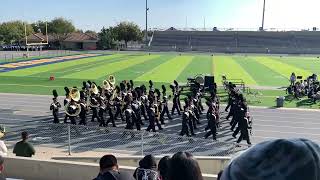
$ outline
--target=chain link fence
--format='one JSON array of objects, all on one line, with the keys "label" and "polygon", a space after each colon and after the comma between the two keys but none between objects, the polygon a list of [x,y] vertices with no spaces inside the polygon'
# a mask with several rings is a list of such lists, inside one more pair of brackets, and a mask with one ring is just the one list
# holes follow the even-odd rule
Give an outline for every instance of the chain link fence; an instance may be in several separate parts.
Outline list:
[{"label": "chain link fence", "polygon": [[49,51],[45,50],[47,51],[29,51],[27,56],[27,52],[25,51],[0,51],[0,63],[8,63],[13,62],[26,60],[36,58],[45,58],[70,55],[77,54],[79,54],[79,52],[67,50],[51,50]]},{"label": "chain link fence", "polygon": [[128,130],[117,128],[108,128],[92,126],[78,126],[66,124],[25,124],[21,125],[3,124],[6,128],[6,135],[4,139],[6,143],[13,144],[21,139],[20,135],[22,131],[27,131],[30,135],[29,140],[35,147],[40,146],[46,146],[54,148],[61,148],[66,151],[70,156],[73,153],[90,151],[95,152],[113,151],[115,152],[119,151],[134,155],[143,155],[147,154],[162,155],[171,155],[180,151],[186,151],[191,153],[196,156],[229,156],[243,150],[245,146],[238,147],[233,143],[216,141],[198,138],[187,137],[183,137],[176,135],[172,135],[142,131]]}]

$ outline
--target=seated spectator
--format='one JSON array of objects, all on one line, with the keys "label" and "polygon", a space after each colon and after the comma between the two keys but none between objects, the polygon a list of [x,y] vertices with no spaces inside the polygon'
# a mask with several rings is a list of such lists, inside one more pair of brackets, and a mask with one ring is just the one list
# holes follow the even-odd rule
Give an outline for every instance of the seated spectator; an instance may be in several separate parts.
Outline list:
[{"label": "seated spectator", "polygon": [[119,168],[116,157],[112,155],[106,155],[101,158],[99,163],[100,167],[100,170],[99,175],[93,180],[133,180],[133,177],[129,174],[125,172],[119,171]]},{"label": "seated spectator", "polygon": [[139,166],[135,171],[133,177],[137,180],[156,180],[160,179],[158,177],[157,166],[155,158],[153,155],[148,155],[143,158],[143,159],[139,161]]},{"label": "seated spectator", "polygon": [[290,140],[280,139],[260,143],[243,153],[232,161],[224,170],[219,180],[320,180],[320,146],[313,142],[305,139],[292,139]]},{"label": "seated spectator", "polygon": [[0,180],[5,180],[6,179],[3,174],[2,172],[4,168],[4,160],[2,156],[0,156]]},{"label": "seated spectator", "polygon": [[167,179],[172,180],[203,180],[202,174],[198,163],[193,157],[190,153],[186,152],[179,152],[174,155],[173,156],[170,161],[169,178]]},{"label": "seated spectator", "polygon": [[17,155],[15,156],[28,157],[32,157],[32,155],[35,155],[35,151],[32,145],[27,141],[29,136],[27,132],[22,132],[21,135],[22,137],[22,141],[18,142],[14,147],[13,153]]},{"label": "seated spectator", "polygon": [[170,168],[169,165],[170,167],[170,157],[168,156],[164,156],[166,157],[161,158],[158,164],[158,169],[160,176],[159,174],[159,179],[162,180],[168,180],[168,172]]},{"label": "seated spectator", "polygon": [[[7,151],[8,151],[6,146],[4,142],[5,141],[0,140],[0,156],[5,157],[3,156],[7,156]],[[4,137],[5,133],[5,128],[0,126],[0,139]]]}]

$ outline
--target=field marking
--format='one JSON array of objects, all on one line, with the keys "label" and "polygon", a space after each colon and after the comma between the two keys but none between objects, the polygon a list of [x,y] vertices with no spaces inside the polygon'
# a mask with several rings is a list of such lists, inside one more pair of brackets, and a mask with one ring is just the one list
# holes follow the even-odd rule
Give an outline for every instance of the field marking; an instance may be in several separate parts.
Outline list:
[{"label": "field marking", "polygon": [[[24,87],[22,86],[27,87],[43,87],[47,88],[56,87],[66,87],[64,86],[56,86],[58,85],[53,86],[39,85],[34,84],[30,85],[26,84],[4,84],[0,83],[0,86],[20,86]],[[30,95],[32,95],[31,93]]]},{"label": "field marking", "polygon": [[214,65],[216,66],[215,69],[215,76],[217,80],[215,81],[219,84],[221,84],[222,80],[222,75],[226,75],[227,79],[243,79],[246,85],[257,85],[257,83],[252,77],[241,65],[236,62],[236,60],[231,57],[225,56],[215,56]]},{"label": "field marking", "polygon": [[[107,58],[100,60],[96,60],[96,62],[92,63],[85,63],[80,66],[81,67],[71,68],[67,70],[61,71],[57,71],[56,73],[62,74],[68,72],[76,71],[77,72],[83,70],[81,69],[86,69],[92,67],[100,65],[103,65],[107,63],[112,62],[116,60],[121,60],[127,57],[127,56],[119,54],[117,55],[113,55],[112,58]],[[80,64],[76,64],[77,66]],[[73,67],[72,65],[71,67]],[[86,64],[88,65],[85,65]]]},{"label": "field marking", "polygon": [[93,68],[88,69],[83,71],[70,74],[61,77],[64,78],[76,78],[80,79],[84,78],[91,79],[96,79],[101,78],[110,74],[112,74],[116,72],[130,67],[144,62],[150,60],[151,60],[161,56],[159,55],[146,55],[144,56],[132,58],[128,57],[128,59],[123,61],[115,62],[107,64]]},{"label": "field marking", "polygon": [[3,73],[0,73],[1,76],[17,76],[19,77],[24,76],[28,76],[36,74],[45,73],[43,72],[53,71],[57,70],[61,68],[71,67],[79,64],[79,65],[93,61],[95,61],[98,59],[107,59],[115,57],[117,55],[109,55],[105,56],[101,56],[84,58],[77,60],[68,61],[52,64],[45,65],[33,67],[17,70],[12,71]]},{"label": "field marking", "polygon": [[191,62],[194,57],[195,56],[177,56],[156,67],[135,79],[135,81],[147,81],[151,79],[152,81],[157,82],[173,82],[180,74]]},{"label": "field marking", "polygon": [[289,82],[289,78],[292,72],[296,72],[294,73],[298,76],[302,75],[303,77],[307,77],[311,75],[312,74],[311,72],[300,68],[295,66],[284,63],[273,58],[267,57],[255,57],[254,60],[272,70],[285,77]]}]

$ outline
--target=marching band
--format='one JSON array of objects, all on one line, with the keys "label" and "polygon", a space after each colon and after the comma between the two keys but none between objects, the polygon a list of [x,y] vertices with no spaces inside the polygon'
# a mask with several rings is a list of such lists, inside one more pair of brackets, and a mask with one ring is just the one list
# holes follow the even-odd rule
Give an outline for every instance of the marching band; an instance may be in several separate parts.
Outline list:
[{"label": "marching band", "polygon": [[[185,99],[184,107],[181,106],[180,97],[182,89],[176,80],[170,87],[172,91],[172,95],[167,96],[167,91],[165,85],[161,85],[162,93],[159,89],[155,89],[152,80],[149,81],[149,87],[148,92],[145,85],[135,87],[133,81],[122,81],[118,87],[114,76],[110,75],[107,79],[102,82],[102,86],[98,86],[95,82],[88,81],[83,83],[81,91],[74,87],[70,89],[65,86],[66,96],[64,100],[64,107],[65,113],[64,124],[69,120],[71,124],[76,124],[79,117],[79,125],[87,125],[87,116],[91,110],[91,120],[93,123],[96,119],[101,127],[106,127],[111,123],[113,127],[117,127],[115,121],[120,117],[122,121],[126,123],[125,129],[134,129],[141,130],[145,120],[149,122],[146,130],[156,132],[156,125],[158,130],[162,130],[165,123],[165,114],[170,121],[175,112],[182,116],[182,127],[180,135],[194,136],[198,124],[200,124],[200,116],[204,110],[201,99],[205,98],[200,83],[197,88],[193,88],[191,93]],[[239,125],[233,134],[233,138],[240,132],[239,142],[246,139],[248,144],[251,144],[248,130],[252,131],[252,122],[248,114],[248,109],[242,94],[236,91],[232,85],[228,89],[229,97],[229,101],[226,110],[230,107],[230,112],[226,119],[232,117],[231,124],[233,130],[237,124]],[[220,125],[220,101],[215,90],[210,92],[210,96],[206,98],[206,104],[208,108],[206,115],[208,123],[204,131],[208,131],[205,135],[205,139],[212,135],[214,141],[216,139],[217,129]],[[52,111],[54,119],[54,123],[59,123],[58,113],[61,106],[57,99],[58,95],[56,90],[53,90],[53,102],[50,107]],[[171,98],[173,105],[170,113],[168,103]]]}]

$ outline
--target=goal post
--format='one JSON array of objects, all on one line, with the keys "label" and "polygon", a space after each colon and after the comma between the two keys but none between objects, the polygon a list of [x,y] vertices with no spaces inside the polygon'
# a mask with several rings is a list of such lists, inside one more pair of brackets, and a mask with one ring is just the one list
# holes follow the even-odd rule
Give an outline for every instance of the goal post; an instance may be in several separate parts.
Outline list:
[{"label": "goal post", "polygon": [[47,23],[46,21],[45,36],[45,42],[42,41],[38,43],[37,42],[35,43],[28,43],[28,37],[27,28],[27,24],[25,24],[25,42],[27,53],[26,51],[26,56],[29,57],[29,47],[32,46],[40,46],[40,51],[42,51],[42,45],[48,45],[49,43],[48,32]]}]

